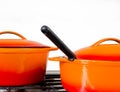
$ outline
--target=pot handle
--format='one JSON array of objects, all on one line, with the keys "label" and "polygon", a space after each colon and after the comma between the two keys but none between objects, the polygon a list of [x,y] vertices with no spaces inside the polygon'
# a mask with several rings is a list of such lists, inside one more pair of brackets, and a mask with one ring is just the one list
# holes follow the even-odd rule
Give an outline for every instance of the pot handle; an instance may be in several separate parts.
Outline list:
[{"label": "pot handle", "polygon": [[51,61],[55,61],[60,62],[70,62],[67,60],[69,59],[61,56],[58,57],[53,57],[47,58]]},{"label": "pot handle", "polygon": [[120,44],[120,40],[116,38],[105,38],[103,39],[102,39],[93,44],[92,46],[97,46],[101,44],[101,43],[107,41],[111,41],[109,40],[117,42],[119,44]]},{"label": "pot handle", "polygon": [[16,32],[10,31],[2,31],[4,32],[0,32],[0,35],[5,34],[13,34],[18,36],[22,39],[24,39],[22,40],[26,39],[24,36]]},{"label": "pot handle", "polygon": [[[51,57],[47,59],[51,61],[63,62],[68,63],[73,63],[69,61],[67,57],[63,56],[60,56],[56,57]],[[82,64],[84,63],[85,65],[86,61],[84,59],[83,61],[78,59],[74,59],[74,63],[75,61],[77,65],[77,61],[79,65],[79,63],[83,63]]]}]

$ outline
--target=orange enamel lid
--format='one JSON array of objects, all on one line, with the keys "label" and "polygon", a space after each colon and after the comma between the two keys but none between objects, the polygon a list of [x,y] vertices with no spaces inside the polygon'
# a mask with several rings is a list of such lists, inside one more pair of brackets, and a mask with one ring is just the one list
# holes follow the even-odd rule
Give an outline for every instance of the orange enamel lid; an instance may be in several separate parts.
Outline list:
[{"label": "orange enamel lid", "polygon": [[18,36],[22,39],[0,39],[0,48],[8,48],[6,47],[11,48],[41,48],[50,47],[45,45],[44,45],[38,42],[27,40],[25,37],[18,33],[10,31],[2,31],[4,32],[0,32],[0,36],[2,34],[13,34]]},{"label": "orange enamel lid", "polygon": [[[105,60],[116,61],[120,61],[120,40],[115,38],[105,38],[101,40],[100,40],[91,46],[77,50],[76,52],[75,50],[76,57],[80,59],[95,60]],[[118,43],[116,44],[103,44],[101,43],[106,41],[114,41]]]}]

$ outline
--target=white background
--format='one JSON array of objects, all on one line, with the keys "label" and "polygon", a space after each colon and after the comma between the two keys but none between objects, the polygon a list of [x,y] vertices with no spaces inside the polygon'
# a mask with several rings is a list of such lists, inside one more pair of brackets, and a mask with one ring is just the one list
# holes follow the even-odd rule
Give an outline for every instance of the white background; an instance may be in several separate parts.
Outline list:
[{"label": "white background", "polygon": [[[46,44],[46,45],[55,46],[53,43],[40,32],[40,29],[42,25],[46,25],[50,27],[67,45],[70,49],[74,51],[80,48],[88,46],[101,39],[109,37],[120,38],[120,1],[118,0],[1,0],[0,3],[0,31],[10,30],[13,31],[17,32],[25,36],[27,39],[37,41]],[[48,61],[47,68],[49,70],[59,69],[59,67],[58,63]],[[64,55],[61,51],[57,50],[59,51],[50,52],[49,57]]]}]

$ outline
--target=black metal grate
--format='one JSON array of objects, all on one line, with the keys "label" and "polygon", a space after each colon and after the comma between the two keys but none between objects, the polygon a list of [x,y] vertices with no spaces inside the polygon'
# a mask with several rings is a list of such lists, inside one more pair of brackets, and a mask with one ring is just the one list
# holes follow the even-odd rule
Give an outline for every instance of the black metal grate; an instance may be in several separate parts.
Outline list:
[{"label": "black metal grate", "polygon": [[66,91],[63,87],[61,83],[60,75],[59,71],[48,71],[46,74],[45,80],[48,86],[48,87],[52,88],[51,87],[55,89],[55,92],[66,92]]},{"label": "black metal grate", "polygon": [[63,87],[61,83],[60,75],[59,71],[47,71],[45,76],[45,80],[42,82],[38,84],[30,85],[19,87],[0,87],[0,92],[67,92]]}]

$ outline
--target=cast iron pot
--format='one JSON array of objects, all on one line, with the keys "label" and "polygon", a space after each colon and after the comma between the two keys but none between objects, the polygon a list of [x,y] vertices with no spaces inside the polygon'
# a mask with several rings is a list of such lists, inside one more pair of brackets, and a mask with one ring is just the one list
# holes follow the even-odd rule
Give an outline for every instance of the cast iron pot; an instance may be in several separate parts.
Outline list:
[{"label": "cast iron pot", "polygon": [[[52,31],[47,26],[43,26],[42,29],[41,29],[44,34],[63,51],[66,55],[67,56],[61,57],[57,57],[49,58],[50,60],[55,61],[59,61],[60,63],[60,74],[63,87],[69,92],[120,92],[120,40],[115,38],[105,38],[100,40],[94,44],[88,47],[83,48],[78,50],[73,53],[67,47]],[[102,43],[107,41],[114,41],[118,43],[116,44],[108,44],[104,43],[104,44]]]},{"label": "cast iron pot", "polygon": [[[55,61],[59,61],[60,63],[60,68],[61,80],[64,87],[68,92],[120,92],[120,40],[112,38],[106,38],[99,41],[93,45],[92,46],[77,50],[75,53],[77,58],[73,61],[72,62],[65,57],[58,57],[50,58],[50,60]],[[117,44],[97,44],[104,41],[106,41],[107,40],[113,40],[117,42],[119,43]]]},{"label": "cast iron pot", "polygon": [[19,36],[22,39],[0,39],[0,86],[18,86],[32,84],[37,83],[43,81],[46,69],[46,65],[49,52],[50,51],[55,50],[58,48],[49,47],[34,41],[27,40],[25,37],[18,33],[10,31],[3,31],[5,32],[0,32],[0,35],[5,34],[11,34]]}]

